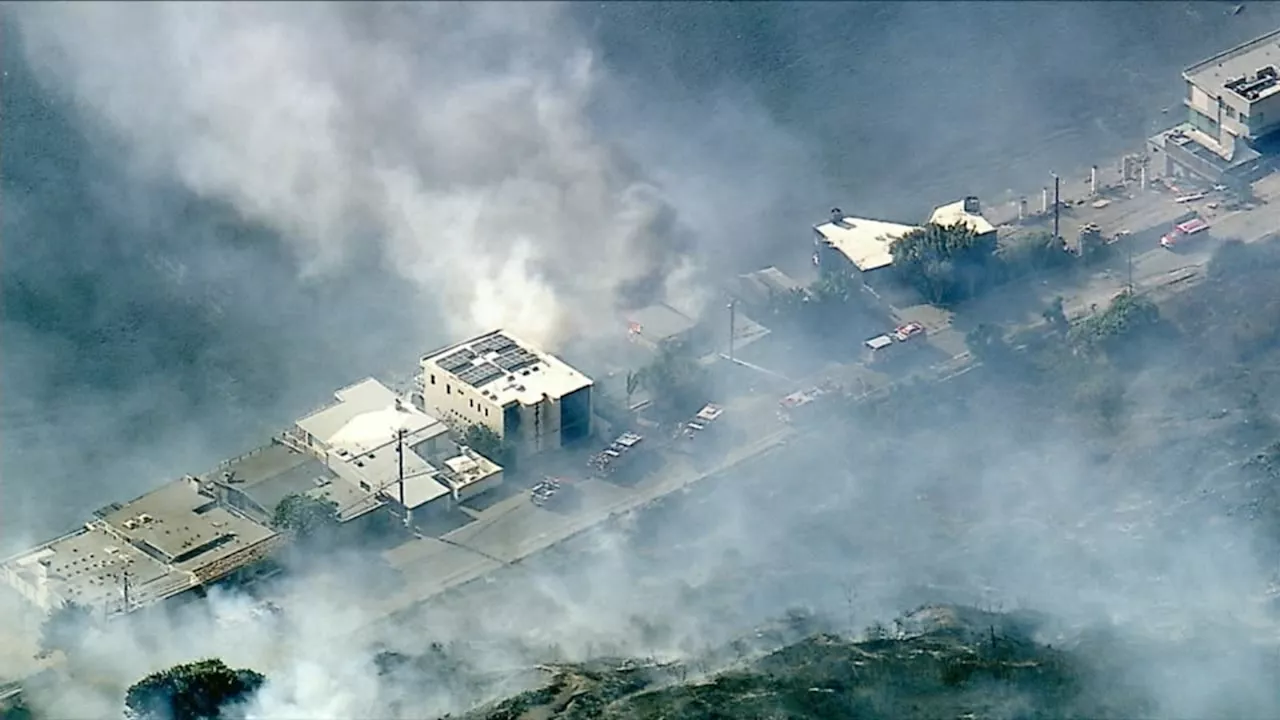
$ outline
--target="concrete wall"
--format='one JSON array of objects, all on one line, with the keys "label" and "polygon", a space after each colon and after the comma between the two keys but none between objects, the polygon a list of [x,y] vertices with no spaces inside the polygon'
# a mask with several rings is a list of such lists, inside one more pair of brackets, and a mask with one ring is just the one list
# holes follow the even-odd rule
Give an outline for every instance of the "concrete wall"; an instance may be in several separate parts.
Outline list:
[{"label": "concrete wall", "polygon": [[518,405],[520,420],[517,436],[511,440],[520,454],[532,454],[561,448],[561,402],[544,396],[543,401],[530,405]]},{"label": "concrete wall", "polygon": [[4,581],[28,602],[45,612],[50,612],[63,604],[63,600],[45,583],[40,583],[34,570],[29,573],[20,572],[6,563],[3,567],[2,577]]},{"label": "concrete wall", "polygon": [[471,498],[489,491],[498,487],[503,483],[503,473],[500,469],[499,471],[490,476],[466,486],[462,488],[458,491],[458,497],[460,501],[465,501]]},{"label": "concrete wall", "polygon": [[424,411],[435,416],[450,426],[460,430],[473,424],[479,424],[494,430],[500,437],[504,436],[502,409],[474,388],[457,381],[442,371],[430,365],[423,365],[418,383],[422,398]]}]

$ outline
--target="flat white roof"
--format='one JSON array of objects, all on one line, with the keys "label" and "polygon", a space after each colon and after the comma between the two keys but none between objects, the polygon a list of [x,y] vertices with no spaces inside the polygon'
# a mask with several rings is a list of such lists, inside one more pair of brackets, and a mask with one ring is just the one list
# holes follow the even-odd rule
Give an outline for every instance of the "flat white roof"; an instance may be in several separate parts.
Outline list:
[{"label": "flat white roof", "polygon": [[320,459],[313,455],[297,451],[283,444],[274,442],[229,461],[221,463],[218,468],[206,474],[205,478],[211,481],[225,482],[224,473],[229,472],[233,475],[230,486],[243,493],[269,513],[289,494],[303,494],[337,503],[340,520],[345,522],[377,509],[385,503],[381,498],[342,480]]},{"label": "flat white roof", "polygon": [[[1211,57],[1186,69],[1183,74],[1184,78],[1215,97],[1225,90],[1226,82],[1243,77],[1253,77],[1258,70],[1268,66],[1280,66],[1280,28]],[[1263,92],[1252,103],[1276,93],[1280,85],[1276,85]]]},{"label": "flat white roof", "polygon": [[514,401],[524,405],[534,405],[546,398],[559,399],[593,384],[591,379],[553,355],[542,351],[504,331],[497,330],[423,356],[421,363],[427,372],[439,372],[475,389],[501,408]]},{"label": "flat white roof", "polygon": [[170,596],[191,586],[193,582],[190,574],[175,570],[157,561],[107,531],[103,522],[99,521],[10,559],[4,563],[6,569],[28,585],[39,586],[41,573],[40,563],[45,563],[48,588],[58,598],[112,614],[123,610],[124,572],[128,574],[131,606],[137,606]]},{"label": "flat white roof", "polygon": [[398,430],[405,430],[407,442],[417,442],[449,432],[445,424],[400,399],[398,395],[377,380],[370,378],[336,392],[336,403],[298,420],[297,426],[336,451],[344,450],[354,455],[363,453],[395,443]]},{"label": "flat white roof", "polygon": [[[331,454],[330,468],[343,480],[369,493],[378,493],[387,498],[399,501],[400,460],[393,445],[356,455]],[[413,451],[407,443],[403,446],[404,505],[412,510],[450,493],[449,489],[437,479],[438,469]]]},{"label": "flat white roof", "polygon": [[932,224],[950,227],[958,224],[966,226],[979,236],[996,231],[995,227],[982,214],[966,211],[966,200],[961,200],[956,202],[937,207],[933,212],[929,221]]},{"label": "flat white roof", "polygon": [[443,461],[461,487],[468,486],[493,475],[501,470],[500,466],[484,457],[473,451],[469,451]]},{"label": "flat white roof", "polygon": [[849,217],[845,217],[840,223],[828,222],[814,227],[830,246],[844,255],[860,270],[864,272],[888,266],[894,262],[889,249],[892,242],[919,228],[913,226],[877,220]]},{"label": "flat white roof", "polygon": [[194,571],[246,548],[268,540],[277,535],[275,531],[219,505],[215,499],[198,491],[196,480],[183,478],[172,482],[104,514],[102,518],[116,534],[152,550],[158,555],[156,559],[181,569]]}]

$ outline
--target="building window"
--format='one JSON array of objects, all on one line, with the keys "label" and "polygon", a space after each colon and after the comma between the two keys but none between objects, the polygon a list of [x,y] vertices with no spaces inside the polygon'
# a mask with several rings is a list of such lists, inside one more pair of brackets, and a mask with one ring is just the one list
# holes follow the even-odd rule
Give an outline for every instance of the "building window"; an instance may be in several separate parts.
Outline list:
[{"label": "building window", "polygon": [[436,378],[434,374],[430,374],[430,384],[435,385],[436,383]]},{"label": "building window", "polygon": [[1245,113],[1240,113],[1239,117],[1239,121],[1243,124],[1248,125],[1250,121],[1249,116],[1244,114]]},{"label": "building window", "polygon": [[1225,110],[1226,110],[1226,114],[1228,118],[1232,119],[1236,119],[1237,114],[1234,108],[1227,106]]},{"label": "building window", "polygon": [[474,401],[473,399],[469,399],[468,401],[470,409],[474,409]]},{"label": "building window", "polygon": [[451,385],[447,384],[446,385],[446,394],[451,394]]},{"label": "building window", "polygon": [[488,409],[486,406],[483,410],[484,416],[487,417],[488,417],[489,413]]}]

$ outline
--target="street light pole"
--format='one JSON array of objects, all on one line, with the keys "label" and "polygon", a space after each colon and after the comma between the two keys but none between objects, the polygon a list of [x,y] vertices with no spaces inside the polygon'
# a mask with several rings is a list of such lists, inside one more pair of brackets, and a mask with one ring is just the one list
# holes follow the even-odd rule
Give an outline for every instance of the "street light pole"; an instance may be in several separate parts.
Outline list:
[{"label": "street light pole", "polygon": [[732,299],[728,304],[729,320],[728,358],[732,363],[734,360],[734,346],[736,323],[735,313],[736,311],[736,301]]}]

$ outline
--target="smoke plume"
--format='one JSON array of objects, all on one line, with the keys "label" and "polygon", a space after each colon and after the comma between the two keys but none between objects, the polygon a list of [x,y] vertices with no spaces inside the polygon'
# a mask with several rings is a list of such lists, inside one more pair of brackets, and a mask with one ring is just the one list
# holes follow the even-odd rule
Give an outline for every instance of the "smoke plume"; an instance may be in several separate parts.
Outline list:
[{"label": "smoke plume", "polygon": [[246,220],[272,227],[292,246],[306,277],[321,277],[361,255],[373,255],[421,288],[423,306],[439,305],[444,322],[454,335],[507,325],[537,342],[554,343],[569,333],[585,332],[616,309],[616,300],[630,287],[672,284],[666,279],[691,277],[663,194],[594,130],[590,111],[604,72],[561,6],[538,4],[181,4],[69,4],[24,8],[16,13],[30,58],[94,120],[103,120],[136,168],[152,177],[175,177],[195,194],[232,204]]}]

